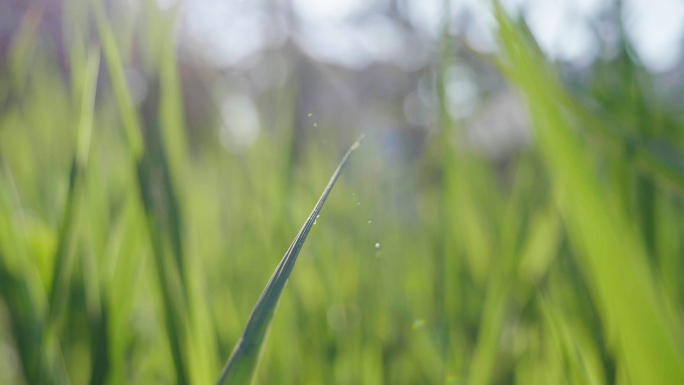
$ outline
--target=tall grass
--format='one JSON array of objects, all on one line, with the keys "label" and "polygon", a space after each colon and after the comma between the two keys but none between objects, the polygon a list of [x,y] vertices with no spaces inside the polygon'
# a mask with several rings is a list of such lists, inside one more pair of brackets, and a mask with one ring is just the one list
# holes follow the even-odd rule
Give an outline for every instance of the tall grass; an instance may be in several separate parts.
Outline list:
[{"label": "tall grass", "polygon": [[554,80],[546,75],[546,68],[525,44],[499,8],[497,12],[503,42],[512,65],[511,77],[519,86],[529,103],[531,116],[535,126],[535,137],[539,142],[550,169],[556,179],[561,209],[571,243],[576,250],[579,264],[586,274],[595,300],[601,307],[601,317],[611,346],[635,383],[679,383],[684,381],[684,359],[679,336],[665,315],[668,298],[662,298],[654,282],[646,258],[648,250],[643,242],[648,235],[637,233],[628,220],[628,214],[610,198],[612,191],[603,189],[588,156],[589,149],[581,142],[563,114],[563,99],[557,99],[547,91]]},{"label": "tall grass", "polygon": [[[643,84],[624,78],[624,88],[602,94],[599,71],[594,89],[570,92],[522,24],[495,7],[501,51],[487,59],[525,102],[534,138],[530,146],[497,163],[463,146],[465,125],[449,116],[445,72],[462,59],[445,24],[434,66],[424,70],[435,82],[437,128],[416,159],[399,164],[383,156],[384,131],[373,131],[317,217],[349,154],[345,156],[312,213],[310,207],[353,134],[345,126],[309,132],[300,125],[314,123],[297,103],[300,88],[295,74],[255,101],[266,122],[256,143],[238,153],[227,152],[217,140],[202,140],[202,127],[188,127],[174,30],[179,8],[160,11],[154,1],[144,1],[135,15],[116,2],[68,0],[64,8],[65,62],[39,40],[42,8],[30,8],[14,37],[7,62],[0,67],[0,296],[0,384],[213,383],[296,384],[461,384],[654,384],[684,383],[681,317],[684,292],[681,282],[683,168],[681,126],[676,117],[654,107]],[[146,81],[148,97],[138,105],[126,76],[135,69]],[[639,70],[625,52],[621,58],[628,74]],[[280,264],[276,258],[291,244]],[[293,242],[303,218],[308,218]]]}]

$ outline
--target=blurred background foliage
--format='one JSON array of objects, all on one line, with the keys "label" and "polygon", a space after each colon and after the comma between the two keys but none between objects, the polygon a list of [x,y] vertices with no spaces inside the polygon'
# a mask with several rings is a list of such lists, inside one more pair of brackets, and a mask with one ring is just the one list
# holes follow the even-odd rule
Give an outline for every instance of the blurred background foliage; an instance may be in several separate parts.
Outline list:
[{"label": "blurred background foliage", "polygon": [[1,0],[0,5],[0,384],[212,384],[231,352],[264,285],[313,206],[344,151],[361,132],[367,135],[317,220],[281,299],[254,380],[254,384],[684,384],[682,223],[684,186],[681,58],[684,6],[676,1],[555,1],[301,0]]}]

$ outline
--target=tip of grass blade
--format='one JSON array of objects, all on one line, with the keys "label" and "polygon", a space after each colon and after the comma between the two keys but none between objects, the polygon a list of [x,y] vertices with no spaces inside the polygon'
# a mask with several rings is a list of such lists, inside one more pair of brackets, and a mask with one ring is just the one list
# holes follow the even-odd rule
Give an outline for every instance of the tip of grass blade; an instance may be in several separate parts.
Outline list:
[{"label": "tip of grass blade", "polygon": [[292,270],[298,255],[314,222],[347,161],[352,152],[358,148],[365,135],[361,134],[352,145],[344,156],[314,208],[280,262],[257,302],[249,318],[245,329],[223,371],[216,382],[217,385],[240,384],[248,384],[251,380],[256,365],[259,352],[276,305],[283,288]]},{"label": "tip of grass blade", "polygon": [[349,152],[356,150],[365,137],[365,134],[361,134],[352,145],[349,150]]}]

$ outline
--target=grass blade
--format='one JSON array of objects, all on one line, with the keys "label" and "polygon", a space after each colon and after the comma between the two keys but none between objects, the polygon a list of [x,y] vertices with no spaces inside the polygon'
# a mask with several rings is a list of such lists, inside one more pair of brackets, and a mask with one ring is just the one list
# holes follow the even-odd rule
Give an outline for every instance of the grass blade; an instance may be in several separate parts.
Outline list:
[{"label": "grass blade", "polygon": [[[568,92],[555,83],[546,83],[546,92],[554,97],[580,124],[581,129],[599,141],[612,156],[621,160],[627,152],[634,160],[639,169],[648,174],[665,187],[672,189],[679,194],[684,194],[684,159],[677,153],[677,149],[670,143],[644,138],[630,136],[624,133],[625,127],[607,116],[606,112],[594,107],[590,107],[575,95]],[[478,54],[479,58],[497,68],[503,76],[510,79],[516,77],[514,68],[511,68],[510,63],[501,60],[497,57]],[[539,48],[531,40],[530,44],[535,48],[529,52],[539,52]]]},{"label": "grass blade", "polygon": [[47,326],[49,335],[53,327],[57,325],[66,304],[71,273],[73,254],[69,252],[69,243],[73,237],[77,215],[77,199],[87,167],[90,145],[95,95],[100,57],[99,48],[94,48],[89,56],[83,86],[77,143],[77,151],[73,159],[65,207],[56,251],[49,305],[49,313]]},{"label": "grass blade", "polygon": [[560,203],[570,242],[577,247],[578,262],[587,274],[597,302],[603,310],[601,316],[608,334],[607,340],[616,351],[619,360],[626,365],[631,384],[684,384],[684,356],[682,352],[679,332],[666,315],[667,298],[662,297],[647,263],[647,253],[640,237],[636,235],[623,210],[616,206],[603,188],[590,160],[587,149],[576,135],[553,94],[549,94],[547,85],[554,81],[542,60],[527,49],[524,40],[497,4],[497,16],[501,27],[500,34],[505,50],[513,64],[513,77],[527,98],[535,130],[536,139],[545,153],[550,169],[555,175],[557,185],[565,195]]},{"label": "grass blade", "polygon": [[11,176],[0,163],[3,169],[0,175],[0,296],[8,310],[8,316],[14,338],[17,342],[17,353],[21,360],[23,373],[28,383],[57,384],[60,377],[54,369],[51,358],[47,351],[41,348],[41,340],[44,332],[43,321],[46,311],[46,303],[41,280],[28,246],[22,237],[20,228],[23,223],[13,220],[13,210],[10,195],[10,186]]},{"label": "grass blade", "polygon": [[[101,0],[90,1],[108,71],[118,108],[126,139],[131,170],[138,176],[135,184],[146,219],[147,230],[150,238],[156,273],[160,283],[166,330],[177,380],[179,384],[191,383],[188,369],[190,353],[188,347],[192,345],[192,336],[188,334],[189,326],[187,296],[184,283],[180,237],[177,200],[169,179],[165,155],[159,151],[156,127],[147,127],[150,140],[146,143],[136,109],[126,80],[124,67],[114,34]],[[161,191],[162,196],[153,196],[157,191]],[[170,220],[164,218],[168,213]],[[175,257],[175,262],[168,257]]]},{"label": "grass blade", "polygon": [[90,2],[103,51],[112,86],[119,109],[121,119],[130,151],[133,158],[137,161],[142,155],[144,148],[143,140],[133,100],[127,85],[124,69],[118,47],[111,27],[107,18],[103,3],[99,0],[94,0]]},{"label": "grass blade", "polygon": [[347,161],[350,155],[359,145],[364,136],[362,135],[354,142],[341,161],[316,205],[280,262],[256,304],[249,318],[242,336],[238,342],[228,362],[218,380],[216,385],[239,384],[249,383],[255,368],[259,351],[282,290],[294,266],[298,255],[315,220]]}]

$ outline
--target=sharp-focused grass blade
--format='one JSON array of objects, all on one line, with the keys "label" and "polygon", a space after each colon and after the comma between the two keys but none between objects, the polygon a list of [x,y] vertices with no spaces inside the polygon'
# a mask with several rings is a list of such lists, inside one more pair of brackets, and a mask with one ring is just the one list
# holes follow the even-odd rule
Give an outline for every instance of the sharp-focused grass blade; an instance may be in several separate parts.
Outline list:
[{"label": "sharp-focused grass blade", "polygon": [[364,136],[363,135],[357,139],[344,156],[314,208],[280,262],[257,302],[249,318],[244,331],[222,373],[217,381],[217,385],[240,384],[248,384],[251,380],[257,361],[258,354],[282,290],[293,268],[299,253],[315,220],[352,152],[357,148]]}]

